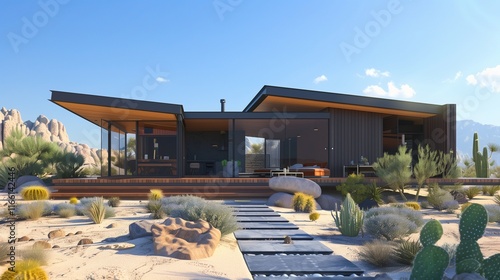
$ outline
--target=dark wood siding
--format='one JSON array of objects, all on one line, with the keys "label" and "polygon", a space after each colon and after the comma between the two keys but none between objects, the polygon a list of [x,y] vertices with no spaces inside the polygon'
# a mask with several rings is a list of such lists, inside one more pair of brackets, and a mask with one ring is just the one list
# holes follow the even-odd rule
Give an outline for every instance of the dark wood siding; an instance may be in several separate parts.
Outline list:
[{"label": "dark wood siding", "polygon": [[448,105],[442,105],[442,113],[432,117],[424,119],[424,136],[425,138],[424,143],[429,145],[430,147],[444,152],[448,152],[451,150],[456,152],[456,107],[453,103]]},{"label": "dark wood siding", "polygon": [[379,157],[383,156],[383,115],[375,113],[338,109],[331,109],[332,118],[330,123],[333,134],[333,141],[332,145],[333,149],[333,161],[329,164],[334,177],[338,177],[343,176],[343,167],[353,161],[357,164],[362,156],[366,157],[371,164]]}]

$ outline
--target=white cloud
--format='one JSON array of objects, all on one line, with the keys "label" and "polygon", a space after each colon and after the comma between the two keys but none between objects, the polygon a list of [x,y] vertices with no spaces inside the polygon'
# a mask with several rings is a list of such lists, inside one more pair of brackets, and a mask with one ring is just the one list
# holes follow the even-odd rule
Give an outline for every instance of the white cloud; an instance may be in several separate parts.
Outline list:
[{"label": "white cloud", "polygon": [[169,80],[163,77],[159,76],[158,78],[157,76],[155,80],[159,83],[164,83],[169,82]]},{"label": "white cloud", "polygon": [[371,77],[389,77],[390,75],[391,74],[387,71],[381,72],[383,71],[374,68],[370,68],[365,70],[365,75]]},{"label": "white cloud", "polygon": [[473,76],[475,75],[468,75],[466,78],[467,84],[472,85],[476,85],[477,83],[477,81],[475,77]]},{"label": "white cloud", "polygon": [[461,73],[463,72],[459,71],[455,74],[454,81],[455,81],[461,78],[463,74]]},{"label": "white cloud", "polygon": [[324,75],[322,75],[317,77],[312,81],[316,84],[327,81],[329,79]]},{"label": "white cloud", "polygon": [[497,67],[491,68],[487,68],[482,71],[475,74],[476,75],[471,75],[467,76],[466,80],[469,85],[478,85],[482,88],[486,88],[493,92],[500,93],[500,65],[495,66]]},{"label": "white cloud", "polygon": [[394,97],[392,98],[398,97],[411,98],[416,95],[416,91],[407,84],[403,84],[398,88],[392,81],[388,83],[387,84],[387,90],[378,85],[371,85],[364,89],[363,92],[364,93],[368,95],[376,95],[386,97]]}]

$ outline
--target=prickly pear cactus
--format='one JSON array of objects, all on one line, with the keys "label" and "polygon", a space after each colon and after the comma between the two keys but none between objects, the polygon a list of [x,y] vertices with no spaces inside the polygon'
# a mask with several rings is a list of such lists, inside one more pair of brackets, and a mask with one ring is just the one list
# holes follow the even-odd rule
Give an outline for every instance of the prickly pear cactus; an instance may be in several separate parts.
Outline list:
[{"label": "prickly pear cactus", "polygon": [[421,244],[425,247],[425,246],[434,245],[441,237],[443,233],[443,231],[442,226],[439,221],[435,220],[431,220],[425,224],[421,231],[420,236],[420,240]]},{"label": "prickly pear cactus", "polygon": [[438,279],[442,279],[444,272],[447,267],[449,263],[449,257],[447,252],[443,249],[434,245],[428,245],[423,248],[416,256],[414,260],[414,264],[412,270],[410,280],[421,280]]},{"label": "prickly pear cactus", "polygon": [[443,233],[442,227],[439,221],[435,220],[431,220],[425,224],[420,234],[420,240],[423,246],[423,247],[417,254],[414,260],[410,280],[415,280],[442,279],[445,270],[449,263],[449,254],[443,249],[434,245],[441,237]]},{"label": "prickly pear cactus", "polygon": [[500,279],[500,254],[496,254],[488,258],[483,261],[483,266],[482,266],[484,277],[487,279]]},{"label": "prickly pear cactus", "polygon": [[476,241],[482,237],[488,221],[488,214],[485,208],[481,204],[473,203],[462,213],[459,225],[460,239],[463,240],[474,240]]}]

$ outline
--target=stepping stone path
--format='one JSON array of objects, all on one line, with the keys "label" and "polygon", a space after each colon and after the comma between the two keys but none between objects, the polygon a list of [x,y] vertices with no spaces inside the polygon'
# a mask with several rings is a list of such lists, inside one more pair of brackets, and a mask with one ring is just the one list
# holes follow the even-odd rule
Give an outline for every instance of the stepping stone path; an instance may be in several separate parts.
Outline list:
[{"label": "stepping stone path", "polygon": [[[360,276],[365,272],[348,260],[338,255],[333,255],[333,251],[293,224],[288,221],[266,205],[244,204],[230,204],[241,229],[237,230],[234,234],[249,270],[255,279],[286,279],[290,276],[294,276],[294,279],[334,279],[338,278],[345,279],[355,279],[362,280],[375,278]],[[293,244],[284,243],[284,236],[292,237]],[[273,213],[277,216],[270,216],[269,213]]]}]

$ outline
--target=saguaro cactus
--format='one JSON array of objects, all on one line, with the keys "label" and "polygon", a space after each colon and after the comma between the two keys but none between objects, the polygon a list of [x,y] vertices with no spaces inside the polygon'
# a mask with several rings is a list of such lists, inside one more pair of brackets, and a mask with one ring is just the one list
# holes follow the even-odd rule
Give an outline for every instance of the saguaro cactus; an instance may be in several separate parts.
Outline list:
[{"label": "saguaro cactus", "polygon": [[473,143],[473,149],[472,153],[473,153],[472,157],[474,162],[476,174],[476,177],[481,178],[487,178],[489,175],[489,165],[488,150],[485,146],[483,149],[483,153],[479,152],[479,143],[478,134],[474,132]]}]

